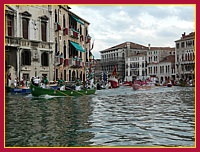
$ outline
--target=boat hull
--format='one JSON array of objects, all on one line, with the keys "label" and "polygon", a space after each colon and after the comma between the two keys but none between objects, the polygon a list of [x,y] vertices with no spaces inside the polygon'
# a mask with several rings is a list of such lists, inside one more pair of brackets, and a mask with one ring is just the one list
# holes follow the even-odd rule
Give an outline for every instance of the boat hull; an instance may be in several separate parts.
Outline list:
[{"label": "boat hull", "polygon": [[152,88],[152,86],[150,85],[144,85],[134,84],[132,86],[134,91],[135,90],[148,90]]},{"label": "boat hull", "polygon": [[44,95],[59,96],[81,96],[95,94],[96,90],[96,89],[80,90],[81,91],[73,90],[61,90],[63,91],[59,90],[51,89],[45,89],[40,87],[34,86],[32,83],[30,86],[31,94],[34,96],[38,96],[36,97]]},{"label": "boat hull", "polygon": [[108,80],[108,82],[110,82],[112,88],[116,88],[120,86],[119,85],[118,80],[114,77],[110,77]]},{"label": "boat hull", "polygon": [[123,85],[126,86],[132,86],[132,82],[125,81]]},{"label": "boat hull", "polygon": [[11,88],[10,91],[12,93],[17,93],[26,94],[30,94],[31,93],[29,88],[26,89],[22,88]]},{"label": "boat hull", "polygon": [[133,90],[137,90],[141,89],[141,86],[138,84],[133,84],[133,86],[132,84]]}]

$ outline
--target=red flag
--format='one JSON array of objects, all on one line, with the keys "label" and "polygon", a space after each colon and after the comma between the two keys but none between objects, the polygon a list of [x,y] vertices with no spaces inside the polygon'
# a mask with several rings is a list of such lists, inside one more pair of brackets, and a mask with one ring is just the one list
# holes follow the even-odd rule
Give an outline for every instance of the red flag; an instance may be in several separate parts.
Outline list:
[{"label": "red flag", "polygon": [[115,64],[114,69],[112,73],[113,76],[116,76],[117,74],[116,70],[116,66]]}]

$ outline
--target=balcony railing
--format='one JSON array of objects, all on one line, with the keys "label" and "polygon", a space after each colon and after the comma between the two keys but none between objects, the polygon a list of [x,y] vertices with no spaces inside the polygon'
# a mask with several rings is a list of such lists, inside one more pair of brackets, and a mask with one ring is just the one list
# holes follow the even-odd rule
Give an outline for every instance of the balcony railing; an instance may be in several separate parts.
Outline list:
[{"label": "balcony railing", "polygon": [[16,46],[14,47],[20,46],[20,39],[19,38],[7,37],[5,39],[6,46]]},{"label": "balcony railing", "polygon": [[125,59],[122,57],[117,57],[113,58],[101,59],[101,64],[105,63],[116,62],[121,62],[121,61],[125,62]]},{"label": "balcony railing", "polygon": [[68,61],[69,67],[74,68],[81,68],[82,66],[82,59],[78,58],[69,58]]},{"label": "balcony railing", "polygon": [[69,31],[69,35],[74,38],[78,39],[80,36],[79,32],[75,30],[72,28],[70,28]]}]

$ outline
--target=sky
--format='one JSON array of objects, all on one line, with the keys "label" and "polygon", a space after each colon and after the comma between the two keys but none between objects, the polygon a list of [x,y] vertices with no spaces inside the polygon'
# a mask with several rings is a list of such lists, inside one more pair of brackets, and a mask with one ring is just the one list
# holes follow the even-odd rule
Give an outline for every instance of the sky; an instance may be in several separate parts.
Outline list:
[{"label": "sky", "polygon": [[99,50],[101,51],[122,43],[129,41],[135,43],[146,46],[149,44],[153,47],[175,47],[175,41],[181,38],[181,36],[184,32],[188,34],[195,31],[195,25],[196,27],[195,18],[195,5],[187,5],[181,4],[183,5],[68,5],[71,7],[71,11],[76,14],[90,23],[88,31],[89,31],[89,34],[92,38],[91,42],[94,43],[94,47],[92,53],[95,59],[101,58]]}]

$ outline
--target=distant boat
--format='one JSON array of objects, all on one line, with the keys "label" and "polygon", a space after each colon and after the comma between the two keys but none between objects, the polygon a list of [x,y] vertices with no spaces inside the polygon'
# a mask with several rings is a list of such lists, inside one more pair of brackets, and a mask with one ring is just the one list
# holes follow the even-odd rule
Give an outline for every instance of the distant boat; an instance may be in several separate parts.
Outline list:
[{"label": "distant boat", "polygon": [[115,66],[111,76],[108,78],[108,82],[109,82],[112,88],[116,88],[119,87],[119,83],[117,77],[116,79],[117,75],[116,70],[116,66]]},{"label": "distant boat", "polygon": [[96,90],[97,89],[88,89],[76,90],[70,89],[72,90],[58,90],[50,88],[50,89],[39,87],[32,84],[30,86],[31,94],[34,96],[48,95],[55,96],[67,96],[65,97],[72,96],[81,96],[95,94]]},{"label": "distant boat", "polygon": [[132,86],[132,82],[126,81],[122,84],[125,86]]},{"label": "distant boat", "polygon": [[31,92],[30,93],[30,88],[26,87],[20,87],[14,88],[6,86],[6,92],[9,93],[14,94],[18,93],[19,95],[19,93],[22,94],[30,94]]},{"label": "distant boat", "polygon": [[153,86],[150,82],[144,81],[139,81],[135,80],[132,86],[133,88],[133,90],[148,90],[152,88]]}]

